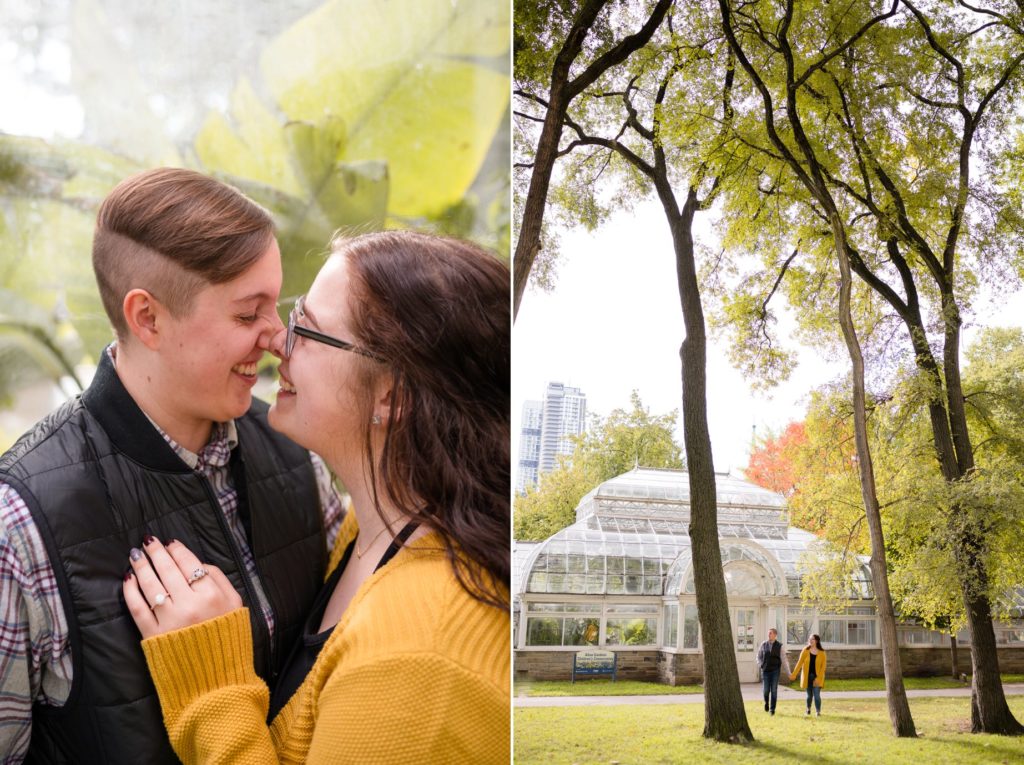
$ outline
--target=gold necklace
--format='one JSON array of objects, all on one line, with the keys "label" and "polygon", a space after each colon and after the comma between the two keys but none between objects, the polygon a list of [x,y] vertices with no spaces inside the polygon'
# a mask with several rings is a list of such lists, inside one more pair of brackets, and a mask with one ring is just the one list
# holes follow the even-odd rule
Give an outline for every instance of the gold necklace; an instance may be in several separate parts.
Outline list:
[{"label": "gold necklace", "polygon": [[358,536],[355,542],[355,553],[358,559],[361,559],[365,555],[380,536],[386,531],[388,531],[388,527],[386,524],[371,540],[364,550],[360,551]]}]

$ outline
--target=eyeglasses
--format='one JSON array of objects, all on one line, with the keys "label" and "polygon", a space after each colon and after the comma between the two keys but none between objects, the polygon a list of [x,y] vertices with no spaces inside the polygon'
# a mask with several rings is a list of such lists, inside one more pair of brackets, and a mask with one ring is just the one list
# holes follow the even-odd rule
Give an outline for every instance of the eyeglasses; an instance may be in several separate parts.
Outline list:
[{"label": "eyeglasses", "polygon": [[337,348],[353,352],[378,361],[384,360],[378,355],[348,342],[297,324],[297,318],[303,315],[303,306],[305,295],[299,297],[289,315],[284,352],[286,358],[290,357],[294,347],[296,336],[301,336]]}]

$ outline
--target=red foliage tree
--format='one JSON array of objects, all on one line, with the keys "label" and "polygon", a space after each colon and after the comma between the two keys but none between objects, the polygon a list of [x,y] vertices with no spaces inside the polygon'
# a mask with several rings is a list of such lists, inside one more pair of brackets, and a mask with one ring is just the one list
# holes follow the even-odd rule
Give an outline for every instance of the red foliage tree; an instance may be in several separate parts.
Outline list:
[{"label": "red foliage tree", "polygon": [[779,436],[766,436],[752,450],[748,466],[745,472],[747,480],[788,497],[792,496],[798,484],[796,461],[796,451],[808,441],[803,422],[793,422],[788,425]]}]

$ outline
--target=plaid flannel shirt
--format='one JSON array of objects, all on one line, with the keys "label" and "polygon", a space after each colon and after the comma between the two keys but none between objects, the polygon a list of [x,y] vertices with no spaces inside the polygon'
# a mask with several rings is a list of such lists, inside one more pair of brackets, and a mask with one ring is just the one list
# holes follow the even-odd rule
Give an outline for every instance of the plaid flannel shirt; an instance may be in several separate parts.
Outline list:
[{"label": "plaid flannel shirt", "polygon": [[[33,702],[61,706],[68,698],[72,677],[72,664],[67,623],[55,576],[38,529],[26,504],[10,486],[0,482],[0,757],[0,763],[22,763],[30,743]],[[238,443],[235,422],[215,424],[209,443],[197,454],[183,448],[154,423],[161,435],[185,463],[208,478],[241,553],[270,632],[274,634],[274,615],[262,587],[238,512],[238,496],[231,480],[229,462],[231,450]],[[323,511],[329,551],[332,547],[345,511],[324,462],[311,452]]]}]

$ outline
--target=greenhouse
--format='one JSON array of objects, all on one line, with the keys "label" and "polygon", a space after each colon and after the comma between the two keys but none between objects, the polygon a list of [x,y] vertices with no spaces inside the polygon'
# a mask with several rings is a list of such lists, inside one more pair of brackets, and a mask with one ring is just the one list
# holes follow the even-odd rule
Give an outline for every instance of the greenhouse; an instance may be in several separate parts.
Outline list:
[{"label": "greenhouse", "polygon": [[[639,468],[599,484],[578,503],[575,522],[541,543],[516,543],[514,550],[514,630],[517,678],[567,678],[573,653],[590,647],[616,651],[620,676],[657,679],[674,684],[702,680],[703,665],[688,526],[690,518],[688,475],[683,471]],[[814,632],[830,650],[830,669],[838,676],[881,674],[879,631],[866,559],[848,588],[846,606],[833,612],[820,612],[801,604],[798,562],[817,537],[790,525],[784,497],[731,475],[717,475],[718,523],[734,648],[742,682],[757,680],[756,652],[769,627],[776,627],[792,658]],[[903,646],[924,649],[907,658],[911,669],[925,673],[944,671],[950,663],[949,639],[907,623],[899,628]],[[1024,630],[996,627],[1002,645],[1024,644]],[[965,666],[970,666],[966,635],[960,635]]]}]

